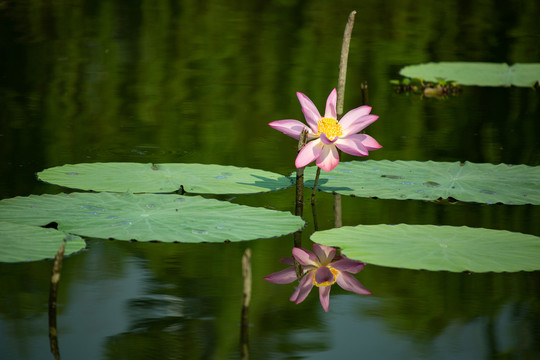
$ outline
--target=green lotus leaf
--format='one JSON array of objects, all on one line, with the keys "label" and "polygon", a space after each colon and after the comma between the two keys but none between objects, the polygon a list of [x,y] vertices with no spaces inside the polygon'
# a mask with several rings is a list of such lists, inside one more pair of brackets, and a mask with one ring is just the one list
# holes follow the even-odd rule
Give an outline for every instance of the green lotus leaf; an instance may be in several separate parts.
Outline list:
[{"label": "green lotus leaf", "polygon": [[71,188],[96,191],[146,193],[163,193],[179,191],[182,187],[187,193],[210,194],[242,194],[272,191],[289,187],[291,183],[289,179],[283,175],[261,170],[209,164],[152,164],[112,162],[108,163],[92,163],[70,164],[46,169],[37,174],[40,180],[50,183]]},{"label": "green lotus leaf", "polygon": [[477,228],[427,225],[361,225],[354,227],[344,227],[313,233],[310,240],[323,245],[340,247],[345,255],[350,258],[377,265],[400,268],[434,270],[443,270],[455,272],[469,271],[476,272],[507,272],[540,270],[540,238],[535,236],[505,231]]},{"label": "green lotus leaf", "polygon": [[57,222],[59,230],[84,236],[125,240],[176,242],[207,242],[238,241],[279,236],[299,230],[305,224],[301,218],[285,212],[241,205],[195,196],[184,196],[172,194],[152,194],[104,193],[78,193],[21,197],[0,200],[0,220],[33,225],[43,225],[53,222]]},{"label": "green lotus leaf", "polygon": [[[536,166],[476,163],[443,162],[395,161],[383,160],[379,161],[369,160],[341,163],[331,172],[321,172],[318,190],[362,197],[375,197],[385,199],[401,199],[432,200],[452,198],[462,201],[492,204],[499,203],[518,205],[523,204],[540,204],[540,167]],[[316,167],[312,166],[305,169],[306,186],[312,187],[316,172]]]},{"label": "green lotus leaf", "polygon": [[41,260],[55,257],[65,238],[66,244],[64,254],[65,256],[81,250],[86,247],[85,241],[80,237],[67,234],[63,232],[53,229],[15,223],[0,221],[0,262],[19,262]]},{"label": "green lotus leaf", "polygon": [[401,69],[400,75],[412,78],[419,78],[427,81],[436,82],[440,79],[448,81],[455,81],[462,85],[495,86],[511,86],[532,87],[536,82],[540,82],[540,63],[516,64],[510,66],[505,63],[460,62],[440,62],[438,63],[429,63],[407,66]]}]

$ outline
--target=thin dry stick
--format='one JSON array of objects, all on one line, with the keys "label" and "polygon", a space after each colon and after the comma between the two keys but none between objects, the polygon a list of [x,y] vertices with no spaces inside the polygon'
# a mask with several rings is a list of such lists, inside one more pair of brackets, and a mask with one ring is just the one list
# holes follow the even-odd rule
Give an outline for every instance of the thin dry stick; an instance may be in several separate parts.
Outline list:
[{"label": "thin dry stick", "polygon": [[316,175],[315,177],[312,194],[311,197],[311,204],[313,207],[315,200],[315,195],[317,191],[318,183],[321,170],[321,168],[317,167]]},{"label": "thin dry stick", "polygon": [[[352,11],[349,16],[347,24],[345,28],[343,41],[338,80],[337,101],[337,109],[336,109],[338,120],[340,119],[343,114],[346,77],[350,42],[356,11]],[[337,228],[342,226],[342,217],[341,194],[334,194],[334,226]]]},{"label": "thin dry stick", "polygon": [[251,249],[246,249],[242,258],[243,289],[242,311],[241,316],[241,359],[246,360],[249,358],[248,335],[248,327],[249,321],[248,316],[251,297],[252,282],[251,259]]},{"label": "thin dry stick", "polygon": [[341,194],[334,194],[334,205],[333,209],[334,211],[334,227],[337,228],[342,227],[342,209]]},{"label": "thin dry stick", "polygon": [[251,286],[252,282],[251,263],[251,249],[246,249],[242,258],[242,263],[243,285],[243,302],[242,304],[244,308],[249,308],[251,297]]},{"label": "thin dry stick", "polygon": [[[294,234],[294,247],[301,248],[302,238],[302,233],[303,233],[302,229],[297,231]],[[303,274],[303,270],[301,264],[293,257],[294,261],[294,264],[297,277],[299,279],[301,278]]]},{"label": "thin dry stick", "polygon": [[[304,171],[305,167],[296,169],[296,200],[295,215],[302,217],[303,215],[303,202],[304,194],[303,196],[304,182]],[[307,142],[307,136],[308,132],[305,128],[301,133],[298,145],[298,153],[304,147]]]},{"label": "thin dry stick", "polygon": [[338,121],[343,113],[344,98],[346,79],[349,48],[356,11],[352,11],[349,15],[347,24],[346,25],[342,45],[341,55],[339,69],[338,81],[337,96],[337,105],[336,109],[338,118]]},{"label": "thin dry stick", "polygon": [[316,206],[315,202],[312,202],[312,214],[313,220],[314,230],[317,231],[319,230],[318,225],[317,214],[316,210]]},{"label": "thin dry stick", "polygon": [[[295,215],[302,217],[303,215],[304,189],[304,171],[305,167],[301,167],[296,169],[296,194],[295,211]],[[307,142],[307,138],[308,132],[305,128],[300,135],[299,142],[297,148],[297,152],[300,152]],[[294,233],[294,247],[301,247],[302,229]],[[300,264],[294,259],[297,277],[300,278],[302,274],[302,268]]]},{"label": "thin dry stick", "polygon": [[55,257],[52,273],[50,285],[49,300],[48,308],[49,314],[49,335],[51,352],[55,358],[55,359],[59,360],[60,356],[58,342],[58,338],[56,318],[57,292],[58,284],[60,279],[62,264],[63,257],[65,249],[65,241],[64,241],[58,251]]},{"label": "thin dry stick", "polygon": [[[304,171],[305,167],[301,167],[296,170],[296,194],[295,215],[302,217],[303,215],[304,189]],[[298,145],[298,153],[304,147],[307,142],[307,138],[308,132],[306,128],[301,133]],[[294,247],[301,247],[302,229],[294,233]],[[302,267],[295,258],[294,261],[297,276],[299,279],[302,275]]]},{"label": "thin dry stick", "polygon": [[[353,10],[349,15],[347,23],[345,28],[343,37],[340,61],[339,69],[336,108],[338,120],[340,119],[343,112],[344,95],[345,89],[347,70],[348,57],[350,42],[356,11]],[[317,172],[315,178],[313,190],[311,198],[311,203],[314,204],[315,195],[317,190],[318,182],[320,174],[320,168],[317,168]]]}]

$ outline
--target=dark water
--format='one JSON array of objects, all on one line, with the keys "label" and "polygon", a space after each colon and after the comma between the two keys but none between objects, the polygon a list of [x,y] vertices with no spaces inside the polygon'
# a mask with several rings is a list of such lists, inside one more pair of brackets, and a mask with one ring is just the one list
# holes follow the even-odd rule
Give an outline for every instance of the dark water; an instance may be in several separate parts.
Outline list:
[{"label": "dark water", "polygon": [[[467,87],[458,96],[440,100],[395,93],[389,83],[404,65],[435,61],[540,62],[540,6],[537,1],[477,2],[305,1],[170,1],[0,1],[0,198],[66,191],[37,181],[34,173],[48,167],[71,163],[105,161],[162,162],[194,162],[246,166],[287,174],[293,170],[296,143],[266,125],[272,120],[303,117],[294,92],[304,91],[321,108],[336,82],[342,33],[349,11],[357,9],[349,62],[345,109],[360,105],[362,81],[369,83],[369,103],[381,118],[367,129],[384,147],[369,154],[371,159],[457,161],[540,165],[539,145],[540,94],[532,89]],[[241,257],[247,247],[253,254],[253,297],[250,311],[249,350],[251,359],[309,359],[370,357],[378,359],[531,359],[540,356],[540,272],[469,274],[404,270],[368,265],[357,277],[374,295],[362,297],[333,287],[329,314],[324,312],[315,293],[299,306],[287,301],[294,287],[269,284],[261,278],[283,267],[277,259],[291,255],[292,235],[281,238],[228,244],[179,244],[137,243],[88,239],[88,250],[65,259],[59,293],[58,323],[60,355],[66,359],[240,359]],[[47,308],[51,261],[0,265],[0,359],[50,359]],[[539,207],[425,203],[417,201],[380,200],[343,197],[343,225],[395,223],[452,225],[502,229],[540,235]],[[294,190],[290,189],[273,193],[216,198],[249,205],[293,211]],[[332,195],[317,194],[318,229],[332,228]],[[307,207],[304,246],[308,248],[314,222]]]}]

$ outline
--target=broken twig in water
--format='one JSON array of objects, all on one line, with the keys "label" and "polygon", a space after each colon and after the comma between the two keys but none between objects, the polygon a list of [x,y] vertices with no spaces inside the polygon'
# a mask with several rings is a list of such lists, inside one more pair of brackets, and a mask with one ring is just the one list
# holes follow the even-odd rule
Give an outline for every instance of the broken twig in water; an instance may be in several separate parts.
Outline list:
[{"label": "broken twig in water", "polygon": [[251,259],[251,251],[248,247],[245,251],[242,257],[242,264],[243,286],[242,308],[241,317],[241,335],[240,333],[241,359],[243,360],[247,360],[249,357],[248,328],[249,324],[249,310],[251,298],[252,282]]},{"label": "broken twig in water", "polygon": [[[344,96],[347,72],[347,66],[350,43],[356,11],[352,11],[349,15],[347,23],[344,32],[342,44],[340,61],[338,78],[337,97],[336,104],[337,120],[339,120],[343,113]],[[321,168],[317,168],[317,171],[315,179],[311,199],[312,206],[314,204],[315,196],[317,189]]]},{"label": "broken twig in water", "polygon": [[58,343],[57,320],[56,312],[57,302],[57,294],[58,284],[60,280],[62,264],[65,247],[66,242],[64,240],[56,255],[54,261],[50,284],[49,301],[48,305],[49,325],[49,336],[51,352],[56,359],[59,360],[60,356]]}]

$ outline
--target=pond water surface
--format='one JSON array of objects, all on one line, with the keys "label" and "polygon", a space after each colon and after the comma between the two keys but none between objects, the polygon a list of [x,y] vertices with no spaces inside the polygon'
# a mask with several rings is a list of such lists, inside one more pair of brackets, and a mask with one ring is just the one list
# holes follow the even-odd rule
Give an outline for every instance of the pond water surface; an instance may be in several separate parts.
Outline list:
[{"label": "pond water surface", "polygon": [[[457,96],[439,99],[396,93],[390,83],[405,65],[436,61],[540,62],[540,5],[535,0],[511,3],[411,1],[244,1],[74,1],[48,2],[26,0],[0,2],[0,155],[0,199],[71,190],[38,182],[34,174],[45,168],[70,163],[116,161],[152,163],[187,162],[244,166],[286,174],[293,172],[296,142],[267,126],[270,121],[289,118],[304,119],[294,92],[303,91],[322,109],[328,94],[336,85],[343,28],[350,10],[358,10],[351,45],[345,102],[346,111],[362,104],[361,83],[367,80],[371,112],[381,117],[366,130],[384,146],[370,154],[370,159],[456,161],[539,165],[540,93],[530,88],[465,87]],[[252,251],[253,292],[249,318],[249,356],[253,359],[308,359],[369,357],[376,359],[532,359],[540,356],[540,272],[498,273],[460,273],[417,271],[368,265],[356,276],[374,295],[360,296],[332,287],[329,313],[325,313],[315,292],[299,305],[287,301],[295,285],[274,285],[262,278],[285,267],[278,260],[291,254],[293,235],[278,238],[223,244],[174,244],[115,241],[87,238],[87,250],[65,258],[58,294],[58,341],[62,359],[240,359],[240,327],[242,292],[241,256],[248,247]],[[540,235],[539,207],[389,200],[343,197],[343,225],[407,223],[480,227]],[[50,359],[47,304],[52,260],[17,264],[0,264],[0,359]],[[290,189],[257,195],[215,196],[219,200],[294,212],[294,189]],[[318,193],[316,209],[320,231],[334,227],[332,194]],[[310,206],[306,207],[302,246],[311,249],[310,235],[314,229]],[[341,154],[343,162],[354,158]]]}]

